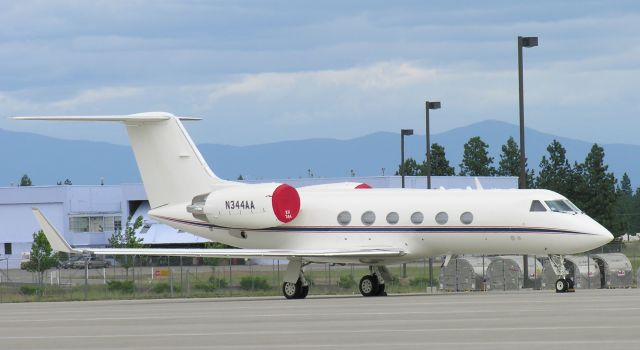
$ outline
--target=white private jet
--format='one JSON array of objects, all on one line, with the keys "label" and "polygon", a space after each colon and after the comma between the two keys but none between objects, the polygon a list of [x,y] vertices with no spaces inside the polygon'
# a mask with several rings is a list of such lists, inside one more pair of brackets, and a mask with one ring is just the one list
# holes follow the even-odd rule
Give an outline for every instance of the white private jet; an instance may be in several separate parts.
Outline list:
[{"label": "white private jet", "polygon": [[125,123],[151,208],[149,216],[172,227],[241,249],[162,249],[72,248],[36,207],[34,212],[54,250],[77,254],[178,256],[236,258],[284,258],[289,260],[282,288],[284,296],[289,299],[305,298],[309,289],[302,267],[311,262],[369,265],[371,273],[360,280],[359,288],[363,296],[385,295],[386,264],[408,262],[428,257],[446,255],[448,261],[452,254],[526,254],[549,255],[558,276],[556,292],[564,292],[571,289],[573,282],[566,277],[563,255],[577,253],[596,248],[612,240],[612,234],[558,193],[546,190],[469,190],[373,189],[363,184],[341,183],[294,188],[284,183],[248,184],[222,180],[211,171],[180,121],[192,119],[161,112],[152,112],[119,116],[96,116],[14,117],[24,120],[105,121]]}]

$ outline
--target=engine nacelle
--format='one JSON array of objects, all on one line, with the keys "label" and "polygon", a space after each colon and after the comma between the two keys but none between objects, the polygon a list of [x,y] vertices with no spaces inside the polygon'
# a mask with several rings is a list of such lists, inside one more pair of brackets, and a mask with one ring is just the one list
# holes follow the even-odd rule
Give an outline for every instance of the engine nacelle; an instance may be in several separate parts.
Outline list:
[{"label": "engine nacelle", "polygon": [[260,229],[279,226],[295,219],[300,211],[300,198],[297,190],[289,185],[276,183],[251,184],[223,189],[206,194],[194,197],[191,205],[186,208],[197,218],[222,227],[231,228]]}]

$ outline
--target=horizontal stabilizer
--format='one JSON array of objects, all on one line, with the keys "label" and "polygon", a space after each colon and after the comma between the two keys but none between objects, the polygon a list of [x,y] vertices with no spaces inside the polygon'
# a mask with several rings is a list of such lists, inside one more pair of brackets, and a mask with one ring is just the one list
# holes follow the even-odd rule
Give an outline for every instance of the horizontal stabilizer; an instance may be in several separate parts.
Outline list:
[{"label": "horizontal stabilizer", "polygon": [[[141,113],[126,115],[114,115],[92,116],[23,116],[13,117],[13,119],[20,120],[33,120],[56,121],[95,121],[118,122],[150,122],[167,120],[175,116],[173,114],[165,112],[144,112],[146,113]],[[201,120],[201,118],[187,117],[176,117],[181,120]]]}]

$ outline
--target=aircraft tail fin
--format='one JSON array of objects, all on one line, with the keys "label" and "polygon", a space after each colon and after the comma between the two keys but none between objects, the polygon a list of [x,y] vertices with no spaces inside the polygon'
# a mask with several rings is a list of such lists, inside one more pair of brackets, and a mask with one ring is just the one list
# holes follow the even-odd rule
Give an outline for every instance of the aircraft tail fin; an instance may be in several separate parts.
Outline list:
[{"label": "aircraft tail fin", "polygon": [[31,208],[39,224],[51,246],[53,250],[66,253],[82,253],[74,249],[73,249],[63,237],[48,220],[42,213],[38,208]]},{"label": "aircraft tail fin", "polygon": [[194,196],[210,192],[217,186],[230,184],[229,182],[218,178],[211,170],[183,126],[181,120],[197,120],[197,118],[185,117],[177,117],[169,113],[161,112],[151,112],[127,115],[91,116],[53,116],[17,117],[13,119],[26,120],[72,121],[98,121],[121,122],[125,124],[147,195],[152,209],[165,205],[186,202],[190,202]]}]

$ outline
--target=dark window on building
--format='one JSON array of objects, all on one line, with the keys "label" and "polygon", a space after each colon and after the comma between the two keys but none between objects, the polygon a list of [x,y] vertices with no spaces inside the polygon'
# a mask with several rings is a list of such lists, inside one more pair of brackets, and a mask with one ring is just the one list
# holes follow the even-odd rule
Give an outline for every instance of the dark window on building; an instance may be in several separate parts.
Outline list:
[{"label": "dark window on building", "polygon": [[5,255],[12,255],[12,243],[4,243],[4,249]]}]

